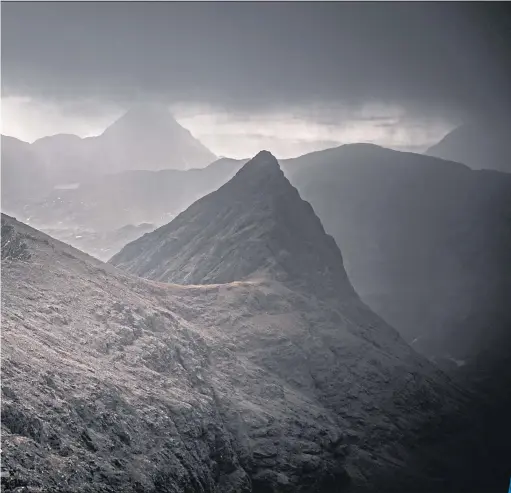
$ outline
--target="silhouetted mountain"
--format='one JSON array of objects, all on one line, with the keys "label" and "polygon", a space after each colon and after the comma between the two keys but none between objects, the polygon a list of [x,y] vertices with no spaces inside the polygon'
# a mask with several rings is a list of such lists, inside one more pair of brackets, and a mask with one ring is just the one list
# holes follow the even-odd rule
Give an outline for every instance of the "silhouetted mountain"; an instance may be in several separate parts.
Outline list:
[{"label": "silhouetted mountain", "polygon": [[427,150],[426,154],[432,156],[463,163],[474,169],[492,169],[505,172],[511,172],[511,146],[509,140],[511,133],[511,121],[484,122],[477,122],[465,124],[455,129],[444,137],[441,141]]}]

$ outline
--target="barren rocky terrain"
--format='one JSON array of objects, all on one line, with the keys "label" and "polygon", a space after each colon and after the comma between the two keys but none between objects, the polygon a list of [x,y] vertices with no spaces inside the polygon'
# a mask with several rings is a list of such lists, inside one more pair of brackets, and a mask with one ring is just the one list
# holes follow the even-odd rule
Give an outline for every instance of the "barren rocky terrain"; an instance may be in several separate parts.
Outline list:
[{"label": "barren rocky terrain", "polygon": [[[494,454],[490,443],[483,453],[477,448],[484,432],[471,414],[480,403],[407,345],[398,333],[361,302],[347,279],[339,250],[309,206],[285,178],[270,153],[261,153],[218,191],[197,202],[185,214],[192,232],[188,237],[181,218],[138,241],[158,240],[156,251],[145,247],[138,267],[148,261],[165,259],[163,272],[170,278],[169,257],[174,250],[177,277],[192,271],[195,283],[204,275],[204,284],[172,284],[130,276],[3,214],[2,221],[2,463],[4,491],[46,492],[279,492],[452,491],[453,486],[478,492],[489,468],[484,453]],[[238,246],[222,257],[199,254],[205,249],[223,249],[230,238],[219,233],[231,230]],[[306,214],[302,229],[294,229],[290,216],[297,209]],[[196,228],[207,217],[218,237],[210,237],[209,224]],[[266,244],[276,255],[260,254]],[[258,188],[264,176],[268,176],[268,187]],[[173,227],[182,234],[173,238]],[[126,251],[139,252],[132,244]]]}]

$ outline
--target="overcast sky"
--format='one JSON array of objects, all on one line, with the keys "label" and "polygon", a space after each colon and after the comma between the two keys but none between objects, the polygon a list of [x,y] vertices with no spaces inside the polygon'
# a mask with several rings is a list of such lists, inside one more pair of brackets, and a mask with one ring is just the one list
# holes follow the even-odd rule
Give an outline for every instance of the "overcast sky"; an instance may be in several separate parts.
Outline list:
[{"label": "overcast sky", "polygon": [[508,3],[411,3],[228,2],[224,3],[46,2],[2,2],[2,131],[28,140],[62,131],[88,135],[98,132],[136,101],[157,99],[170,106],[177,118],[217,154],[247,155],[264,146],[283,156],[349,141],[371,141],[400,148],[418,149],[431,143],[460,121],[483,116],[495,117],[511,109],[511,18]]}]

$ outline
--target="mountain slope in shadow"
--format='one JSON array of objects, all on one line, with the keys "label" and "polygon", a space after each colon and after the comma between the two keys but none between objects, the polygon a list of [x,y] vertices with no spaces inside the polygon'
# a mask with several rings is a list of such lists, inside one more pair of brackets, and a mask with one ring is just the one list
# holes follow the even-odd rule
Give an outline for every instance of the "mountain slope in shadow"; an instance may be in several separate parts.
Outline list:
[{"label": "mountain slope in shadow", "polygon": [[448,366],[466,363],[484,351],[506,346],[506,334],[511,322],[511,315],[507,301],[511,292],[511,182],[509,175],[490,171],[474,171],[461,164],[415,154],[393,151],[375,146],[361,144],[346,146],[301,157],[286,163],[286,173],[305,199],[311,203],[328,231],[340,245],[349,277],[362,299],[394,326],[416,349]]}]

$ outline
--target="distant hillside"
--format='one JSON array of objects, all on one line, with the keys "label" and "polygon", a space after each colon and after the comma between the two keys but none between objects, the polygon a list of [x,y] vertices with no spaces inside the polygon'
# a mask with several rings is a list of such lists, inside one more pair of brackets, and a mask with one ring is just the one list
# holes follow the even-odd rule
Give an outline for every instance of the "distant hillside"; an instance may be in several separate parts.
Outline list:
[{"label": "distant hillside", "polygon": [[28,205],[18,216],[41,228],[56,227],[91,229],[100,231],[116,229],[127,224],[137,224],[141,222],[150,222],[163,225],[197,199],[219,187],[235,174],[244,162],[223,158],[202,169],[149,171],[145,170],[137,170],[91,178],[81,183],[75,188],[53,190],[44,199]]},{"label": "distant hillside", "polygon": [[426,154],[432,156],[463,163],[474,169],[491,169],[506,172],[511,172],[511,145],[509,139],[511,132],[511,121],[505,122],[477,122],[465,124],[455,129],[444,137],[441,141],[427,150]]},{"label": "distant hillside", "polygon": [[29,144],[15,138],[1,135],[1,189],[2,211],[21,211],[27,203],[43,199],[51,190],[53,186],[44,164]]}]

